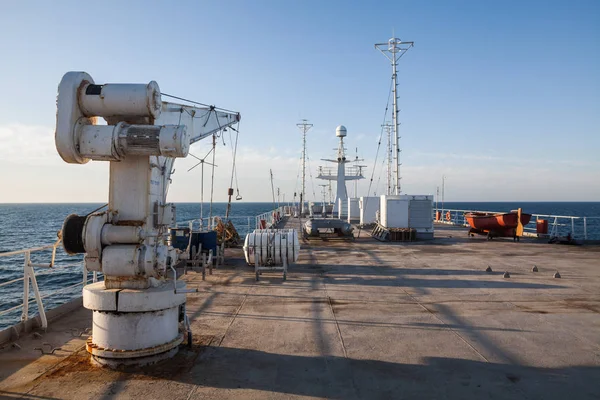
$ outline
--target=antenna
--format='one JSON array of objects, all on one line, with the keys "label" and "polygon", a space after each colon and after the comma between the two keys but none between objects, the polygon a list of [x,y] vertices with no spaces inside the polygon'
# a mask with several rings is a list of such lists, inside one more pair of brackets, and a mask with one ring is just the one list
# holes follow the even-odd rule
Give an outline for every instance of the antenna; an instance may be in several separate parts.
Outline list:
[{"label": "antenna", "polygon": [[[362,175],[362,168],[367,166],[361,165],[358,164],[363,161],[365,160],[363,159],[359,159],[358,154],[358,147],[355,148],[356,154],[354,162],[356,164],[354,165],[355,169],[354,173],[359,176]],[[358,180],[355,180],[354,191],[354,198],[358,198],[358,192],[357,188],[358,184]]]},{"label": "antenna", "polygon": [[313,124],[309,124],[307,119],[303,119],[302,122],[297,124],[297,126],[301,131],[303,135],[303,139],[302,162],[302,188],[300,196],[301,201],[300,212],[302,215],[305,211],[304,204],[306,198],[305,193],[305,188],[306,166],[306,134],[313,126]]},{"label": "antenna", "polygon": [[280,189],[281,188],[277,187],[277,206],[279,209],[280,205]]},{"label": "antenna", "polygon": [[393,158],[392,147],[391,133],[393,125],[389,121],[385,121],[387,122],[381,126],[386,130],[387,134],[387,145],[386,154],[387,164],[386,183],[387,187],[386,192],[387,195],[391,195],[393,191],[392,186],[392,162]]},{"label": "antenna", "polygon": [[327,188],[330,185],[326,184],[321,184],[318,186],[322,187],[321,192],[323,196],[323,209],[322,213],[325,213],[326,198]]},{"label": "antenna", "polygon": [[273,203],[273,208],[275,211],[275,193],[273,183],[273,173],[271,168],[270,171],[270,178],[272,191]]},{"label": "antenna", "polygon": [[398,104],[397,63],[402,56],[412,47],[414,46],[414,42],[404,42],[397,38],[393,37],[386,43],[379,43],[374,45],[376,49],[380,51],[387,59],[391,61],[392,66],[393,94],[394,92],[393,115],[393,122],[395,137],[394,145],[396,154],[395,171],[396,186],[395,187],[395,194],[398,195],[401,193],[401,186],[400,181],[401,177],[400,172],[400,157],[399,138],[400,140],[398,129],[399,124],[398,119]]}]

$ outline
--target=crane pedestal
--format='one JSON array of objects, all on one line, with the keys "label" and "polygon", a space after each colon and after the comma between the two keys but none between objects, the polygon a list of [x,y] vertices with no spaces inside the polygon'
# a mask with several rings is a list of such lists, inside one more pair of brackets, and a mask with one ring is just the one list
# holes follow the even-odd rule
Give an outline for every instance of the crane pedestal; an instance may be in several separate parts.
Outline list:
[{"label": "crane pedestal", "polygon": [[[184,323],[186,294],[181,292],[176,294],[173,281],[163,283],[159,286],[146,289],[106,289],[103,281],[85,286],[83,292],[83,306],[93,311],[93,327],[92,335],[85,347],[97,363],[113,367],[132,364],[141,365],[155,362],[161,359],[173,356],[184,339],[183,328],[179,326]],[[186,284],[182,281],[177,281],[177,290],[184,291]]]}]

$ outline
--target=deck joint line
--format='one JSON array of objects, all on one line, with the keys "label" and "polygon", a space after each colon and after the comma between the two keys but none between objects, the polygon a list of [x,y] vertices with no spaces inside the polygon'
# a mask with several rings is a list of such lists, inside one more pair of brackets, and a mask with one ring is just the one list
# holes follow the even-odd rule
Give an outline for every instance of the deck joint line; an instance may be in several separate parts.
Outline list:
[{"label": "deck joint line", "polygon": [[403,291],[421,307],[427,311],[427,312],[444,325],[459,338],[469,347],[484,360],[489,363],[490,361],[481,353],[458,332],[450,326],[443,320],[436,315],[430,310],[422,304],[413,296],[403,288],[402,289]]},{"label": "deck joint line", "polygon": [[343,338],[335,312],[331,301],[331,297],[327,294],[327,290],[325,287],[325,290],[329,306],[331,310],[334,319],[337,332],[339,337],[343,352],[344,356],[344,358],[348,358],[346,347]]},{"label": "deck joint line", "polygon": [[244,297],[241,303],[236,310],[224,333],[220,339],[216,347],[220,347],[225,337],[233,323],[234,322],[245,303],[248,297],[249,293],[252,289],[252,287],[250,287],[244,296]]}]

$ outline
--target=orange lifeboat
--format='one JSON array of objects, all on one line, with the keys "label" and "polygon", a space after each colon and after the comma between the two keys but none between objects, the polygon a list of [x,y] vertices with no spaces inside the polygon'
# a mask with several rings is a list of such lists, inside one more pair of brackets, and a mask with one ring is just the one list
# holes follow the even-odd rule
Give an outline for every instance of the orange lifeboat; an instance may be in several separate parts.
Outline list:
[{"label": "orange lifeboat", "polygon": [[486,235],[490,241],[493,237],[513,237],[516,241],[520,235],[518,231],[519,221],[519,214],[521,226],[525,226],[530,222],[532,215],[516,211],[512,211],[508,213],[491,213],[473,212],[465,213],[465,218],[470,226],[469,234],[472,235],[476,233]]}]

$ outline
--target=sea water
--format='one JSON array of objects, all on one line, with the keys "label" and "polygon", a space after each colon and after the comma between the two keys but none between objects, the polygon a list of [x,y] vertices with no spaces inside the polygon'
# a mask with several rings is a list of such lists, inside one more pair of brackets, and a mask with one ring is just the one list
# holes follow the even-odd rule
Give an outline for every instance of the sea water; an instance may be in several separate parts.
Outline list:
[{"label": "sea water", "polygon": [[[85,215],[102,206],[101,204],[0,204],[0,253],[50,244],[54,242],[65,218],[70,214]],[[56,257],[55,269],[36,268],[36,277],[42,296],[53,295],[43,298],[45,309],[53,308],[73,298],[81,295],[81,285],[73,286],[83,281],[81,255],[69,256],[59,247]],[[444,202],[444,209],[476,210],[481,211],[509,211],[520,207],[527,213],[580,216],[600,216],[600,202],[537,202],[473,203]],[[254,228],[254,216],[274,209],[272,203],[258,203],[236,202],[231,206],[231,218],[242,237],[250,230]],[[23,276],[23,255],[8,257],[0,257],[0,284]],[[22,303],[23,281],[17,282],[0,287],[0,312]],[[177,221],[180,226],[187,226],[188,221],[200,218],[200,203],[177,203]],[[17,322],[20,317],[21,309],[17,309],[8,314],[0,316],[0,330]],[[600,220],[590,220],[588,227],[588,239],[600,239]],[[32,253],[33,263],[48,263],[50,259],[50,251]],[[225,216],[226,203],[213,203],[212,216]],[[208,218],[211,212],[211,204],[203,204],[203,218]],[[35,302],[31,302],[30,315],[37,313]],[[438,201],[437,206],[441,211],[442,203]],[[582,222],[577,220],[578,228]],[[59,294],[54,292],[63,289]]]},{"label": "sea water", "polygon": [[[57,233],[61,228],[66,217],[70,214],[86,215],[102,206],[102,204],[0,204],[0,253],[52,244],[57,240]],[[36,278],[42,296],[49,296],[42,300],[46,310],[50,309],[81,295],[81,285],[76,285],[83,281],[82,255],[69,256],[58,246],[54,269],[36,268]],[[273,203],[262,203],[236,202],[231,205],[230,217],[242,239],[255,224],[255,216],[274,209]],[[23,277],[24,255],[0,257],[0,284]],[[23,281],[19,281],[0,287],[0,312],[18,305],[22,303]],[[176,208],[176,217],[179,226],[187,227],[190,220],[200,219],[200,203],[177,203]],[[21,314],[21,308],[0,316],[0,330],[19,321]],[[49,264],[51,257],[51,250],[31,253],[32,263]],[[227,203],[212,203],[212,215],[223,217],[226,211]],[[203,217],[206,225],[211,213],[211,205],[207,203],[203,205]],[[38,312],[34,301],[30,301],[30,315],[34,315]],[[75,286],[59,293],[53,294],[56,290],[70,287]],[[29,292],[33,299],[33,291]],[[194,227],[198,227],[197,221]]]}]

